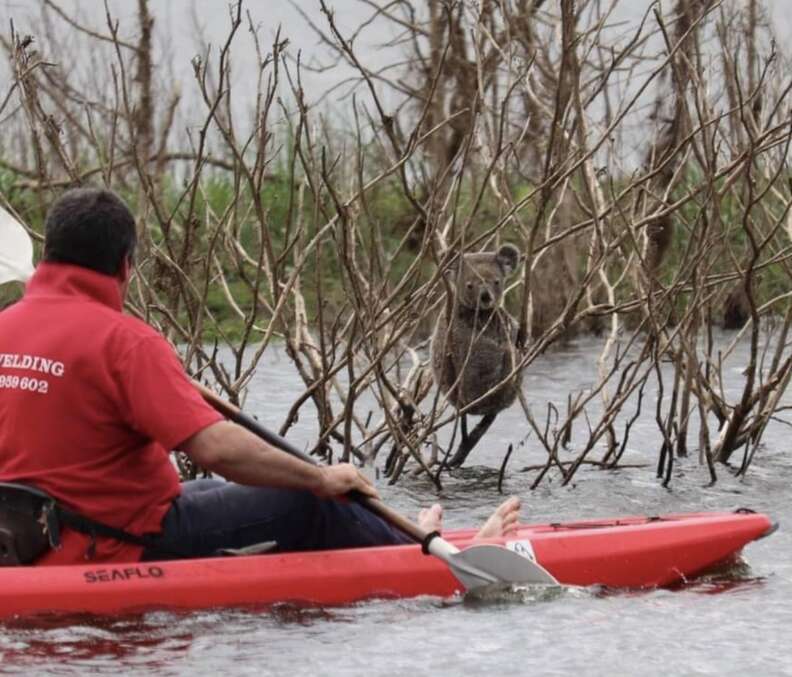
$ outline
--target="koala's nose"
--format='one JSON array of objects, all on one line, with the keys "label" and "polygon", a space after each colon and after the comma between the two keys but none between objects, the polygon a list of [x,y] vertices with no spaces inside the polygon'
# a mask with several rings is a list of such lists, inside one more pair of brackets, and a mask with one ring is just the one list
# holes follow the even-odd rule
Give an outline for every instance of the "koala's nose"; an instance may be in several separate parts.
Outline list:
[{"label": "koala's nose", "polygon": [[489,290],[485,289],[481,291],[479,296],[480,304],[485,307],[491,304],[493,300],[493,297]]}]

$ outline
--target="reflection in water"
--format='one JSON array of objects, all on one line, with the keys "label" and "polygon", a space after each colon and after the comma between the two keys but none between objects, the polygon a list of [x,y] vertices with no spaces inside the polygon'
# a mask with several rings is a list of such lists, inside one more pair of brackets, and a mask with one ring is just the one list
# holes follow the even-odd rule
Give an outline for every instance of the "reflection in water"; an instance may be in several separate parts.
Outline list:
[{"label": "reflection in water", "polygon": [[118,661],[152,668],[165,666],[169,656],[186,651],[194,640],[190,628],[175,622],[176,618],[158,614],[126,616],[117,619],[83,614],[54,616],[41,616],[6,621],[0,628],[0,653],[3,669],[12,666],[27,667],[35,665],[66,662],[71,665],[97,666]]},{"label": "reflection in water", "polygon": [[321,607],[313,607],[290,604],[278,604],[271,607],[270,611],[274,620],[281,626],[297,625],[304,626],[310,626],[321,621],[326,622],[330,622],[334,621],[338,622],[349,621],[338,609],[329,609]]},{"label": "reflection in water", "polygon": [[228,624],[237,628],[242,623],[258,625],[264,623],[283,628],[292,626],[306,628],[318,623],[352,622],[354,618],[344,615],[343,610],[281,604],[253,609],[230,609],[206,613],[164,612],[160,611],[113,618],[88,614],[41,615],[6,620],[0,624],[0,674],[12,666],[22,668],[66,662],[70,665],[96,668],[119,660],[121,664],[150,669],[167,668],[171,659],[188,655],[197,638],[208,633],[217,633],[218,641],[223,641],[223,628]]},{"label": "reflection in water", "polygon": [[726,578],[709,581],[697,581],[693,584],[689,585],[687,589],[692,592],[702,594],[712,595],[724,593],[732,593],[745,592],[765,586],[766,581],[766,577],[748,577],[741,579],[734,579]]},{"label": "reflection in water", "polygon": [[760,588],[766,585],[767,579],[763,576],[757,576],[744,558],[739,557],[734,560],[725,563],[675,588],[695,593],[711,595],[715,594],[745,592]]}]

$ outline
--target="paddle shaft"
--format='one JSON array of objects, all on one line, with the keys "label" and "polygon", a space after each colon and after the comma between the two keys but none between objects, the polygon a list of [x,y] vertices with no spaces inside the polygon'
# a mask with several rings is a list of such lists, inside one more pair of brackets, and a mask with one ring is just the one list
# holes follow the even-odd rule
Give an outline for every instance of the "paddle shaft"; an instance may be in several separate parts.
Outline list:
[{"label": "paddle shaft", "polygon": [[[317,461],[297,448],[284,438],[264,427],[237,407],[223,399],[197,381],[192,381],[206,402],[231,421],[243,427],[275,447],[307,463],[314,465],[319,465]],[[347,496],[404,533],[417,542],[422,543],[429,533],[377,499],[353,490]]]}]

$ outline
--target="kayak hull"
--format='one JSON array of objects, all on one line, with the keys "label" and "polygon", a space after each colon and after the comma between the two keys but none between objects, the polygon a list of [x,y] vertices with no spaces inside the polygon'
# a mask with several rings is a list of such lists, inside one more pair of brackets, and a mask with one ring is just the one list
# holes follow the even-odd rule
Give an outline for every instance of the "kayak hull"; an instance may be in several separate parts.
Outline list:
[{"label": "kayak hull", "polygon": [[[259,605],[287,602],[312,605],[341,605],[374,598],[404,598],[424,595],[451,596],[462,588],[441,560],[421,553],[419,546],[407,545],[358,549],[158,562],[94,564],[66,566],[0,568],[0,617],[56,612],[127,613],[158,608],[191,609]],[[766,515],[748,512],[727,513],[697,513],[521,526],[518,534],[500,543],[533,557],[563,584],[581,586],[602,585],[620,588],[649,588],[677,583],[737,556],[745,545],[771,532],[775,526]],[[474,533],[470,530],[444,533],[444,537],[464,549]]]}]

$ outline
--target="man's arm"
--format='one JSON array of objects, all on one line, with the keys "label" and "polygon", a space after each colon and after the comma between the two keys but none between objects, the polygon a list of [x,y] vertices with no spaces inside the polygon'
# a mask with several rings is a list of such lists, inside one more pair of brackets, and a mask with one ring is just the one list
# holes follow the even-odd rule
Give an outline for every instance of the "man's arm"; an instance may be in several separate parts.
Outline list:
[{"label": "man's arm", "polygon": [[366,478],[351,464],[339,464],[331,466],[314,466],[291,456],[265,442],[237,424],[223,421],[209,425],[179,445],[179,449],[185,452],[200,466],[239,484],[308,490],[322,497],[340,496],[354,490],[373,497],[377,496],[376,491]]}]

